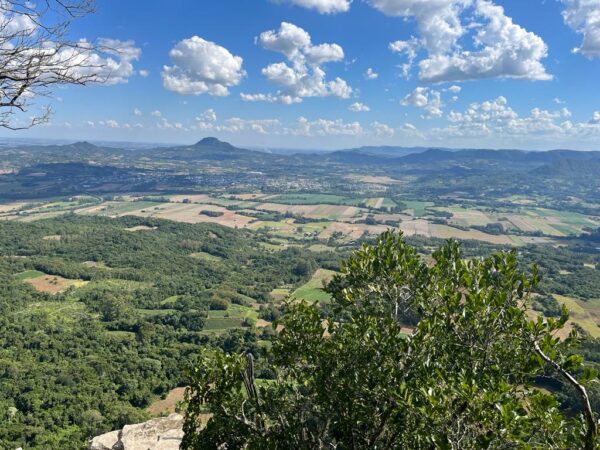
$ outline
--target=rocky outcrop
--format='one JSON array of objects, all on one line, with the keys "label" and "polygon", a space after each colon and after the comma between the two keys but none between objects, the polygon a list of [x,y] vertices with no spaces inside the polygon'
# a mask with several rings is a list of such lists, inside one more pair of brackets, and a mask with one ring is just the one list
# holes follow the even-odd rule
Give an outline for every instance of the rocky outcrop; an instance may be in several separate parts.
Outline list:
[{"label": "rocky outcrop", "polygon": [[88,450],[179,450],[180,445],[183,437],[183,417],[178,414],[173,414],[167,417],[153,419],[144,423],[132,425],[127,425],[121,430],[110,432],[93,438],[88,447]]}]

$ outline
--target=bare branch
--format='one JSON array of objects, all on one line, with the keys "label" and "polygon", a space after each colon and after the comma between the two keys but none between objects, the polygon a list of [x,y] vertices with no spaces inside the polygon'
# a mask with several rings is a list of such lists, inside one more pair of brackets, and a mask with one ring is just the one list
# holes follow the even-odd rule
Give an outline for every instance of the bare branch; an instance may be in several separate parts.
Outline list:
[{"label": "bare branch", "polygon": [[585,450],[593,450],[595,447],[595,442],[597,434],[597,425],[587,392],[584,386],[577,381],[571,374],[560,366],[557,362],[553,360],[547,355],[543,351],[540,347],[537,341],[534,341],[534,347],[536,351],[544,361],[552,366],[556,370],[566,379],[568,383],[572,385],[578,393],[581,401],[587,425],[587,430],[585,440]]},{"label": "bare branch", "polygon": [[[72,21],[93,11],[95,0],[45,0],[39,4],[34,4],[26,0],[1,0],[0,5],[0,127],[14,130],[28,128],[48,121],[51,108],[45,108],[36,116],[23,120],[20,116],[31,108],[37,98],[50,96],[55,87],[68,84],[82,85],[106,82],[110,75],[105,66],[106,62],[95,53],[96,46],[85,41],[74,42],[66,37],[66,33]],[[103,49],[114,54],[118,54],[118,50]]]}]

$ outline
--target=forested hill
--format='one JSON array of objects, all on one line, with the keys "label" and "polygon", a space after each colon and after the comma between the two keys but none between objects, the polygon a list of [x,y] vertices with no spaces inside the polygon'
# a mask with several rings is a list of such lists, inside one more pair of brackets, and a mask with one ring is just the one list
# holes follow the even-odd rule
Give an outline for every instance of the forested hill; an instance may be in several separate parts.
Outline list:
[{"label": "forested hill", "polygon": [[[267,252],[252,233],[208,224],[194,225],[129,217],[114,219],[94,217],[68,216],[34,223],[0,222],[0,437],[0,448],[79,449],[92,436],[148,419],[147,406],[173,388],[184,384],[183,370],[197,355],[199,346],[213,346],[236,352],[247,348],[260,355],[263,338],[273,332],[272,328],[249,328],[273,288],[286,284],[294,286],[307,280],[318,265],[336,265],[335,256],[322,253],[318,255],[302,249]],[[214,327],[226,327],[217,334]]]}]

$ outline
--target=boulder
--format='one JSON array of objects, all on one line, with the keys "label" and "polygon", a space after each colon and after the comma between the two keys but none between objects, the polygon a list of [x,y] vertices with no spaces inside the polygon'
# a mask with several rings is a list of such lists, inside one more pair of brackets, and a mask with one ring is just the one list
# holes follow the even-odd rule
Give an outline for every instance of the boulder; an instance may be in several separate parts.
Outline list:
[{"label": "boulder", "polygon": [[183,416],[176,414],[172,414],[167,417],[153,419],[147,422],[133,425],[127,425],[121,430],[115,431],[98,436],[93,439],[88,446],[88,450],[178,450],[183,438]]}]

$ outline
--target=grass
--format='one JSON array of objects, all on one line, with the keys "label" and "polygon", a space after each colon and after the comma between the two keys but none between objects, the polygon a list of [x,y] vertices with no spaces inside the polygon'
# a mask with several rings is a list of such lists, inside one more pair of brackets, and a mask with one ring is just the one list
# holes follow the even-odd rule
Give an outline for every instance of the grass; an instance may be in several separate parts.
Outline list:
[{"label": "grass", "polygon": [[111,202],[105,204],[106,208],[99,212],[100,215],[106,215],[110,216],[117,215],[124,215],[128,213],[144,209],[150,209],[157,206],[164,205],[164,203],[157,202],[139,201],[134,202]]},{"label": "grass", "polygon": [[38,316],[42,315],[46,321],[54,323],[60,323],[67,324],[82,320],[86,315],[86,306],[84,303],[73,301],[60,301],[58,302],[48,301],[29,304],[26,309],[20,311],[14,314],[19,314],[31,316],[35,315]]},{"label": "grass", "polygon": [[240,319],[250,318],[254,320],[258,320],[258,312],[250,307],[235,304],[231,304],[227,310],[217,310],[209,311],[208,316],[209,319],[221,319],[225,318]]},{"label": "grass", "polygon": [[218,262],[222,260],[219,256],[213,255],[209,253],[203,252],[197,252],[189,255],[189,256],[193,258],[198,259],[209,262]]},{"label": "grass", "polygon": [[208,318],[205,323],[204,330],[210,331],[215,330],[222,330],[234,328],[238,328],[242,326],[242,319],[238,318]]},{"label": "grass", "polygon": [[176,302],[179,296],[178,295],[174,295],[166,298],[163,300],[161,302],[162,305],[172,304]]},{"label": "grass", "polygon": [[22,281],[24,280],[37,278],[46,275],[45,273],[35,270],[31,270],[23,272],[22,272],[15,275],[15,279]]},{"label": "grass", "polygon": [[324,284],[336,273],[333,271],[323,269],[319,269],[308,282],[301,286],[293,292],[292,297],[301,300],[323,302],[327,302],[331,300],[331,296],[323,290]]},{"label": "grass", "polygon": [[273,299],[277,300],[281,300],[289,296],[290,294],[290,289],[284,288],[276,288],[271,291],[270,295]]},{"label": "grass", "polygon": [[421,217],[427,214],[426,210],[435,204],[431,202],[421,201],[416,201],[408,200],[403,202],[407,205],[407,210],[412,210],[414,217]]},{"label": "grass", "polygon": [[323,244],[313,244],[308,247],[310,251],[317,252],[335,251],[336,249]]},{"label": "grass", "polygon": [[381,206],[385,208],[392,208],[398,205],[391,199],[389,198],[384,198],[383,202]]},{"label": "grass", "polygon": [[328,194],[280,194],[264,200],[275,203],[282,203],[292,205],[318,204],[325,203],[342,205],[340,204],[348,204],[353,205],[360,202],[363,199],[352,199],[336,195]]},{"label": "grass", "polygon": [[583,302],[571,297],[555,295],[554,296],[558,302],[564,304],[569,309],[571,321],[577,324],[594,338],[600,337],[600,328],[597,323],[600,315],[600,300]]}]

